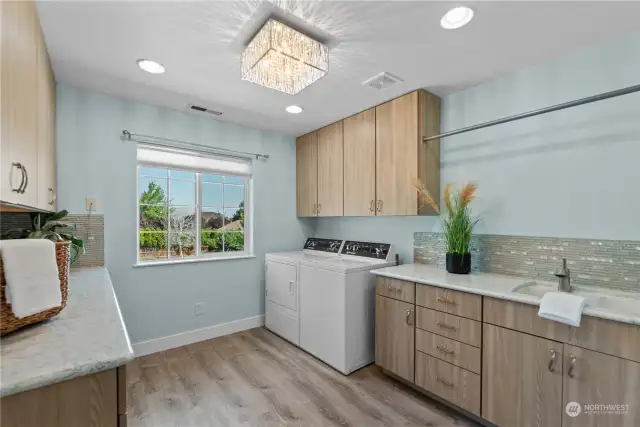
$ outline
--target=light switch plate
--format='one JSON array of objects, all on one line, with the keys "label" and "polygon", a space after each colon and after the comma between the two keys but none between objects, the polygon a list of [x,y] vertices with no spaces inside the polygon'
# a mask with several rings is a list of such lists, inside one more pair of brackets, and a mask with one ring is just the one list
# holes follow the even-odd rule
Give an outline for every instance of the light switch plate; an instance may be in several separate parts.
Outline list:
[{"label": "light switch plate", "polygon": [[93,197],[87,197],[86,200],[86,210],[91,212],[92,211],[96,211],[97,209],[97,199]]}]

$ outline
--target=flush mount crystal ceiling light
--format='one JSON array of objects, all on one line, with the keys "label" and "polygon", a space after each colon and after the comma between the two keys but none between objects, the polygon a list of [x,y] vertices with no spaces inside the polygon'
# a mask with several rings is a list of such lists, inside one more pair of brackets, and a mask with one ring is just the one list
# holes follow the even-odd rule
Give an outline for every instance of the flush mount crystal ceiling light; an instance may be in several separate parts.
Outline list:
[{"label": "flush mount crystal ceiling light", "polygon": [[242,53],[242,63],[241,67],[242,79],[292,95],[297,93],[328,73],[329,58],[327,46],[271,18],[257,33]]}]

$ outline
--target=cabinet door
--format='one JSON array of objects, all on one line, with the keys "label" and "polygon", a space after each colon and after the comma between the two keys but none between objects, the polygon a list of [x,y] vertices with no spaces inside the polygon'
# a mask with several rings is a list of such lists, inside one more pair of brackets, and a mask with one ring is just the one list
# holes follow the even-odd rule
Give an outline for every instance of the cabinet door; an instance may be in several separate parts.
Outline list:
[{"label": "cabinet door", "polygon": [[344,134],[344,216],[375,216],[375,202],[376,198],[375,189],[376,138],[375,133],[375,107],[343,120]]},{"label": "cabinet door", "polygon": [[409,381],[414,382],[415,333],[414,318],[415,320],[414,306],[415,305],[376,295],[376,335],[375,358],[377,365]]},{"label": "cabinet door", "polygon": [[562,372],[563,368],[562,360],[563,344],[519,332],[490,325],[484,323],[483,346],[482,393],[482,417],[498,426],[513,427],[560,427],[562,420]]},{"label": "cabinet door", "polygon": [[[37,55],[36,42],[39,29],[34,2],[1,2],[2,14],[1,82],[2,90],[1,123],[2,155],[0,168],[2,171],[0,197],[3,201],[31,206],[37,206],[37,115],[34,111],[37,87],[36,83]],[[24,193],[18,193],[11,190],[21,187],[23,173],[11,165],[19,162],[26,170],[24,185]]]},{"label": "cabinet door", "polygon": [[[563,390],[563,418],[562,423],[563,427],[636,427],[640,425],[640,363],[565,344],[564,348],[565,378]],[[616,408],[605,408],[591,407],[588,405],[621,405]],[[576,407],[573,402],[580,405],[580,413],[567,411],[571,407]]]},{"label": "cabinet door", "polygon": [[343,216],[343,210],[343,122],[339,121],[317,131],[318,177],[317,212],[318,216]]},{"label": "cabinet door", "polygon": [[37,61],[37,111],[38,125],[37,129],[38,157],[38,200],[37,207],[44,210],[55,211],[56,207],[56,154],[55,150],[56,130],[56,85],[51,67],[42,32],[38,30]]},{"label": "cabinet door", "polygon": [[318,167],[317,132],[313,132],[297,138],[296,145],[296,174],[297,216],[317,216]]},{"label": "cabinet door", "polygon": [[377,215],[417,215],[417,192],[411,181],[418,176],[418,93],[414,92],[376,107],[376,173]]}]

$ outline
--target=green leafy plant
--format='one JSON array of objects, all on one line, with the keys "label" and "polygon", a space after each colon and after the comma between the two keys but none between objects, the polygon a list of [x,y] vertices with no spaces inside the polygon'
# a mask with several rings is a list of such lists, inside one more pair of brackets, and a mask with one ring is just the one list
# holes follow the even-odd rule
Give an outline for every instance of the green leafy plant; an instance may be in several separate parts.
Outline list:
[{"label": "green leafy plant", "polygon": [[479,220],[472,218],[472,213],[469,204],[476,198],[475,194],[478,186],[474,183],[468,183],[462,186],[462,188],[452,192],[452,183],[445,186],[443,194],[444,212],[441,211],[439,206],[421,181],[414,179],[413,185],[416,187],[421,204],[420,208],[428,204],[442,219],[447,249],[447,253],[456,254],[465,254],[470,253],[470,247],[473,230]]},{"label": "green leafy plant", "polygon": [[63,219],[69,214],[65,209],[58,212],[49,214],[41,213],[36,213],[32,214],[32,221],[33,227],[31,230],[27,229],[12,229],[1,234],[0,238],[5,239],[20,239],[24,238],[33,239],[48,239],[55,242],[62,241],[67,241],[71,242],[70,252],[71,258],[71,263],[74,263],[79,255],[84,252],[84,241],[73,234],[75,233],[76,227],[75,223]]}]

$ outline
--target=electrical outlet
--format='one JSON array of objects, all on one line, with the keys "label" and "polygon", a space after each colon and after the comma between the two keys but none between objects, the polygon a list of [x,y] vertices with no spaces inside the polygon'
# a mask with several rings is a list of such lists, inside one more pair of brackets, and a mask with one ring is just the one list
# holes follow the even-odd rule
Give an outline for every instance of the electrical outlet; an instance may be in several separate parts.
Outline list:
[{"label": "electrical outlet", "polygon": [[97,199],[93,197],[87,197],[86,200],[86,210],[89,212],[96,211],[97,209]]},{"label": "electrical outlet", "polygon": [[204,303],[200,302],[198,303],[196,303],[194,307],[194,312],[196,316],[203,314],[203,307]]}]

